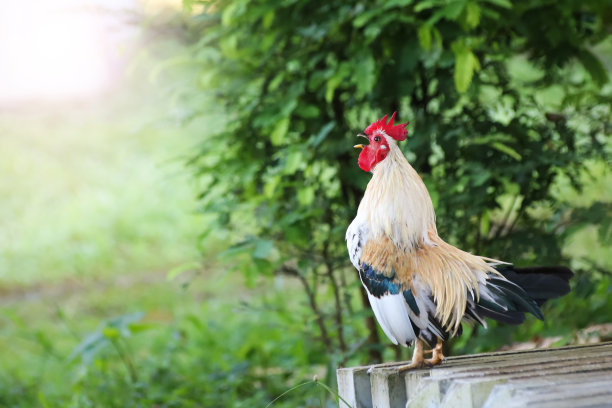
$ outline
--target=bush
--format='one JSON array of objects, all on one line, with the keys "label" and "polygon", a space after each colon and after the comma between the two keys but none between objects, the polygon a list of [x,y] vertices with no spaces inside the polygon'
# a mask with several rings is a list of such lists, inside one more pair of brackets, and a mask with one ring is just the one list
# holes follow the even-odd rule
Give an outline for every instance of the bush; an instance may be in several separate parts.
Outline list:
[{"label": "bush", "polygon": [[[252,283],[261,275],[289,274],[300,281],[317,330],[313,333],[336,364],[352,358],[363,363],[381,359],[379,337],[369,313],[361,325],[361,306],[355,301],[364,295],[346,255],[344,232],[354,215],[369,176],[357,168],[354,135],[374,120],[396,110],[400,119],[411,121],[410,138],[401,146],[428,186],[436,208],[440,235],[464,249],[520,264],[568,263],[561,250],[573,228],[600,220],[600,236],[610,242],[610,204],[602,202],[580,209],[555,187],[567,180],[580,195],[584,174],[593,164],[610,158],[606,135],[610,130],[612,93],[606,69],[592,48],[605,40],[612,9],[606,2],[473,0],[330,1],[318,4],[306,0],[272,1],[237,0],[205,2],[192,58],[201,66],[201,87],[213,96],[226,123],[204,127],[201,148],[192,161],[202,182],[202,210],[217,217],[208,230],[239,238],[225,254]],[[522,329],[505,328],[502,335],[485,344],[490,349],[516,338],[532,335],[534,322]],[[584,271],[577,278],[593,290],[606,275]],[[554,323],[568,333],[574,326],[568,315],[558,315]],[[591,316],[595,311],[587,301],[580,313]],[[595,267],[606,270],[607,259]]]}]

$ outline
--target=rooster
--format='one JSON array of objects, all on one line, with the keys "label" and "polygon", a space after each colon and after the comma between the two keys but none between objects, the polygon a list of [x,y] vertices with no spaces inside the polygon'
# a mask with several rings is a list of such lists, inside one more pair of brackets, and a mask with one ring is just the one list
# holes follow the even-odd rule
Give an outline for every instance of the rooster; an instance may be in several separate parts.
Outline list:
[{"label": "rooster", "polygon": [[[416,342],[411,363],[397,367],[401,371],[440,364],[444,358],[442,348],[443,342],[460,333],[462,322],[478,323],[486,327],[485,317],[509,324],[519,324],[524,321],[526,311],[543,320],[539,306],[546,300],[569,293],[569,280],[573,274],[568,268],[559,267],[516,268],[511,264],[465,252],[447,243],[438,236],[433,205],[425,184],[403,155],[396,142],[406,139],[406,124],[393,125],[395,112],[387,122],[387,115],[366,128],[364,134],[358,135],[368,139],[369,145],[356,145],[361,151],[358,162],[361,169],[372,174],[356,216],[345,234],[350,260],[358,271],[376,318],[386,335],[393,343],[408,347]],[[430,359],[424,359],[425,343],[432,348]]]}]

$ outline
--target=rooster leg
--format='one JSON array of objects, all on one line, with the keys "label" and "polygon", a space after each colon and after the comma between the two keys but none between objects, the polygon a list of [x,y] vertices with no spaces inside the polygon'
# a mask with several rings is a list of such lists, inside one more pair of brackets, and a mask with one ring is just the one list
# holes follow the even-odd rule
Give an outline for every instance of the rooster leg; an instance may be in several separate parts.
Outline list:
[{"label": "rooster leg", "polygon": [[421,339],[417,339],[416,341],[412,359],[412,363],[396,367],[400,373],[407,370],[421,368],[425,366],[425,361],[423,355],[424,353],[423,342]]},{"label": "rooster leg", "polygon": [[445,357],[444,358],[442,347],[443,343],[441,339],[438,339],[437,343],[435,347],[432,351],[432,358],[424,361],[425,364],[429,366],[433,366],[438,365],[442,363]]}]

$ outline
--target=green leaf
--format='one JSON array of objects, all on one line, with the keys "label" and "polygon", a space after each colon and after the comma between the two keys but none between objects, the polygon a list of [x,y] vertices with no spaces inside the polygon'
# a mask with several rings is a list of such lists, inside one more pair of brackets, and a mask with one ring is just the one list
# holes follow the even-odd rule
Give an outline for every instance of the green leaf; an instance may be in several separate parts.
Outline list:
[{"label": "green leaf", "polygon": [[266,183],[264,187],[264,195],[268,198],[272,198],[274,195],[276,191],[277,186],[280,184],[281,178],[280,176],[274,176],[276,177],[272,177],[266,181]]},{"label": "green leaf", "polygon": [[510,147],[500,142],[495,142],[491,144],[491,146],[500,151],[504,153],[518,161],[522,161],[522,157],[517,151]]},{"label": "green leaf", "polygon": [[299,150],[295,150],[287,154],[285,164],[285,168],[283,169],[283,173],[288,175],[293,174],[297,171],[301,164],[303,160],[303,153]]},{"label": "green leaf", "polygon": [[272,25],[274,21],[275,15],[275,14],[274,10],[269,10],[264,16],[262,20],[262,25],[264,29],[269,29]]},{"label": "green leaf", "polygon": [[195,0],[183,0],[182,3],[182,8],[185,13],[190,14],[191,14],[193,9],[193,5]]},{"label": "green leaf", "polygon": [[389,8],[397,6],[404,7],[402,6],[407,6],[413,3],[414,0],[387,0],[384,4],[384,8]]},{"label": "green leaf", "polygon": [[371,92],[376,80],[375,69],[375,63],[374,59],[370,53],[366,53],[359,56],[358,61],[356,61],[355,74],[356,85],[357,89],[356,96],[360,98]]},{"label": "green leaf", "polygon": [[512,4],[510,0],[482,0],[485,2],[498,6],[503,8],[510,9],[512,8]]},{"label": "green leaf", "polygon": [[225,9],[222,14],[221,23],[225,26],[230,26],[234,22],[236,17],[237,17],[244,12],[244,5],[239,2],[231,2]]},{"label": "green leaf", "polygon": [[321,142],[326,138],[334,127],[336,122],[332,121],[323,126],[316,136],[312,139],[311,138],[311,143],[312,147],[318,147]]},{"label": "green leaf", "polygon": [[245,254],[250,252],[252,248],[252,238],[244,241],[233,245],[224,251],[218,254],[219,258],[228,260],[237,258]]},{"label": "green leaf", "polygon": [[329,103],[331,103],[333,99],[336,88],[352,73],[354,69],[352,61],[347,61],[340,64],[332,76],[328,79],[327,83],[327,87],[325,96],[325,100]]},{"label": "green leaf", "polygon": [[473,2],[469,2],[466,6],[464,16],[464,24],[467,29],[474,29],[479,25],[481,13],[481,10],[477,3]]},{"label": "green leaf", "polygon": [[524,55],[518,55],[506,60],[507,71],[513,79],[523,82],[534,82],[543,78],[546,73],[544,70],[538,67]]},{"label": "green leaf", "polygon": [[386,12],[381,6],[380,8],[376,7],[371,9],[368,11],[364,12],[357,17],[353,21],[353,27],[360,28],[364,26],[368,23],[375,17]]},{"label": "green leaf", "polygon": [[515,139],[509,134],[498,133],[496,134],[490,134],[483,136],[474,138],[470,140],[470,144],[490,144],[493,142],[511,142]]},{"label": "green leaf", "polygon": [[542,89],[538,89],[535,93],[534,97],[537,102],[543,106],[558,110],[562,108],[566,93],[563,87],[555,84],[548,87]]},{"label": "green leaf", "polygon": [[453,21],[458,19],[462,13],[464,9],[466,4],[465,0],[452,0],[443,7],[441,11],[444,17],[448,19]]},{"label": "green leaf", "polygon": [[268,90],[271,91],[276,91],[285,78],[285,73],[281,71],[275,78],[271,80],[268,86]]},{"label": "green leaf", "polygon": [[202,267],[201,263],[193,261],[193,262],[184,263],[175,267],[168,271],[166,278],[169,282],[181,274],[188,271],[197,270]]},{"label": "green leaf", "polygon": [[308,187],[304,187],[299,190],[297,194],[298,201],[299,201],[301,205],[307,206],[311,204],[313,202],[314,198],[315,189],[313,187],[309,186]]},{"label": "green leaf", "polygon": [[483,237],[487,237],[489,233],[490,229],[490,215],[489,211],[484,211],[480,219],[480,235]]},{"label": "green leaf", "polygon": [[431,27],[429,24],[425,24],[418,28],[418,36],[419,42],[421,46],[424,50],[429,51],[431,47],[431,42],[432,38]]},{"label": "green leaf", "polygon": [[108,339],[116,339],[120,337],[120,333],[118,329],[114,327],[103,327],[102,332],[103,336]]},{"label": "green leaf", "polygon": [[492,121],[503,124],[505,127],[515,118],[517,114],[514,108],[514,104],[515,102],[513,97],[509,95],[502,95],[494,105],[487,110],[487,112]]},{"label": "green leaf", "polygon": [[144,313],[139,311],[138,312],[130,313],[113,318],[107,321],[107,327],[113,327],[119,329],[123,335],[129,335],[129,331],[128,329],[130,324],[134,323],[140,320],[144,317]]},{"label": "green leaf", "polygon": [[295,111],[295,114],[303,118],[310,119],[318,117],[320,114],[320,109],[315,105],[306,105],[300,104]]},{"label": "green leaf", "polygon": [[267,258],[270,253],[273,249],[274,245],[273,241],[265,239],[258,240],[254,250],[251,257],[258,259],[263,259]]},{"label": "green leaf", "polygon": [[415,5],[414,10],[417,13],[421,12],[421,11],[429,9],[440,5],[444,3],[443,2],[439,0],[423,0],[425,1],[420,1]]},{"label": "green leaf", "polygon": [[461,93],[465,92],[471,84],[474,72],[480,70],[480,65],[478,60],[469,47],[459,40],[453,43],[451,47],[455,55],[455,65],[454,80],[457,91]]},{"label": "green leaf", "polygon": [[51,406],[47,400],[43,392],[41,391],[40,390],[37,394],[37,397],[40,404],[43,408],[51,408]]},{"label": "green leaf", "polygon": [[158,328],[159,326],[158,324],[149,322],[145,323],[140,322],[138,323],[132,323],[128,325],[130,332],[135,334],[147,331]]},{"label": "green leaf", "polygon": [[69,361],[74,361],[75,358],[80,357],[83,364],[88,365],[92,362],[96,354],[104,347],[108,344],[108,340],[102,335],[101,331],[97,331],[90,334],[83,339],[80,344],[76,346],[69,356]]},{"label": "green leaf", "polygon": [[270,140],[272,144],[277,146],[282,144],[288,131],[289,127],[289,118],[284,118],[279,120],[272,131],[270,136]]},{"label": "green leaf", "polygon": [[600,59],[587,49],[583,49],[578,53],[578,58],[595,83],[599,86],[606,84],[609,80],[608,74]]},{"label": "green leaf", "polygon": [[336,88],[339,86],[342,80],[343,79],[338,76],[334,76],[327,81],[327,86],[325,96],[325,100],[329,103],[331,103],[333,99]]}]

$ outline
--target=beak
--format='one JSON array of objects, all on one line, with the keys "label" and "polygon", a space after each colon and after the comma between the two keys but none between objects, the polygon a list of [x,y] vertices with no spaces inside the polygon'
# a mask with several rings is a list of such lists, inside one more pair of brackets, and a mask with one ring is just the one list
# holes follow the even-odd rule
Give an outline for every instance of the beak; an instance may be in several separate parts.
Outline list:
[{"label": "beak", "polygon": [[[354,146],[354,148],[359,149],[363,149],[365,146],[361,144],[358,144]],[[356,136],[358,137],[362,137],[368,140],[369,141],[368,137],[364,134],[362,133],[360,133]]]}]

